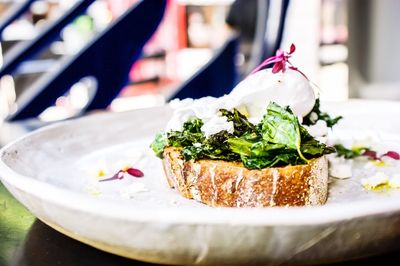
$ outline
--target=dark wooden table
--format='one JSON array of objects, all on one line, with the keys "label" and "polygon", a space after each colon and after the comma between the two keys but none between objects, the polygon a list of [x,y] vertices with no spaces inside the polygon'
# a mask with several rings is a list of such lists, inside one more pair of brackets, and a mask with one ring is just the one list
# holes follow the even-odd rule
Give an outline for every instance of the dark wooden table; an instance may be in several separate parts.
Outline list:
[{"label": "dark wooden table", "polygon": [[[11,196],[0,182],[0,266],[53,266],[57,265],[74,266],[88,266],[92,265],[101,266],[121,265],[125,266],[136,265],[156,265],[128,259],[107,253],[96,249],[72,239],[60,233],[49,227],[37,219]],[[360,265],[400,265],[400,246],[398,251],[378,256],[334,264],[328,264],[337,266]]]}]

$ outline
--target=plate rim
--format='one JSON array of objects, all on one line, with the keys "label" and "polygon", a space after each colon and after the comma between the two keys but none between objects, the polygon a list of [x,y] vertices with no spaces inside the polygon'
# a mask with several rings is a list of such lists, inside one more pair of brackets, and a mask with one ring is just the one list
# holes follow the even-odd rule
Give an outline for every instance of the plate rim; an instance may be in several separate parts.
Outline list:
[{"label": "plate rim", "polygon": [[[6,187],[10,186],[41,200],[67,208],[72,210],[89,213],[104,217],[128,220],[132,222],[150,222],[176,224],[225,224],[249,226],[299,226],[308,225],[312,226],[372,216],[385,215],[400,212],[400,197],[392,197],[370,200],[362,200],[354,202],[338,203],[332,203],[328,205],[309,207],[284,207],[262,208],[196,208],[177,206],[150,210],[133,204],[129,205],[129,200],[123,204],[119,201],[95,197],[56,186],[16,172],[3,161],[4,155],[15,145],[22,141],[42,133],[80,121],[102,116],[117,116],[121,113],[101,113],[55,123],[31,132],[4,146],[0,151],[0,179]],[[149,109],[164,109],[166,105]],[[122,113],[136,113],[139,109]]]}]

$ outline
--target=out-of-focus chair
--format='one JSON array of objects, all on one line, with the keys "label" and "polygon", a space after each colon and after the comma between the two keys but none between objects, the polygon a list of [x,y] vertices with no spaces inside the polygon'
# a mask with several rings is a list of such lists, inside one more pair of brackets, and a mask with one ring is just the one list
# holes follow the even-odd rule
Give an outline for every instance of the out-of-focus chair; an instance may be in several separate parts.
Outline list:
[{"label": "out-of-focus chair", "polygon": [[[158,26],[163,16],[166,4],[166,0],[154,0],[150,1],[140,1],[134,5],[83,48],[79,53],[71,58],[66,59],[54,69],[43,76],[35,83],[30,87],[24,91],[17,101],[18,110],[7,119],[13,121],[36,117],[48,107],[55,103],[56,99],[66,93],[70,87],[84,77],[90,77],[95,79],[97,87],[90,101],[81,111],[84,112],[96,109],[105,109],[118,94],[122,88],[128,81],[128,77],[129,71],[133,63],[140,57],[143,47],[153,34]],[[57,25],[53,25],[53,29],[58,31],[62,29]]]},{"label": "out-of-focus chair", "polygon": [[[1,43],[4,56],[2,65],[0,69],[0,77],[2,78],[6,75],[12,75],[13,83],[16,82],[16,91],[8,85],[3,87],[3,81],[1,84],[0,93],[3,99],[0,100],[3,107],[0,113],[0,119],[3,120],[5,116],[9,113],[14,101],[15,94],[19,95],[19,92],[32,83],[33,80],[45,72],[49,71],[57,61],[56,58],[59,56],[49,53],[45,53],[44,59],[42,54],[39,59],[31,59],[45,49],[51,42],[59,37],[60,32],[66,25],[70,23],[78,16],[85,12],[89,5],[96,0],[83,0],[77,2],[64,14],[54,21],[49,23],[35,36],[31,40],[17,41],[2,41]],[[37,0],[27,0],[23,1],[18,1],[12,4],[10,8],[4,13],[0,19],[0,34],[2,35],[4,29],[28,11],[31,6]],[[8,82],[11,79],[7,78]]]},{"label": "out-of-focus chair", "polygon": [[28,10],[30,6],[35,0],[26,0],[24,1],[15,3],[4,13],[0,19],[0,39],[2,38],[2,34],[5,28],[8,26],[23,14]]},{"label": "out-of-focus chair", "polygon": [[177,98],[181,99],[190,97],[191,98],[200,98],[206,96],[210,96],[219,97],[230,92],[236,83],[237,81],[237,71],[235,61],[237,54],[237,48],[238,40],[236,36],[231,38],[217,51],[216,51],[212,58],[190,78],[177,88],[175,92],[168,98],[171,99]]},{"label": "out-of-focus chair", "polygon": [[[82,109],[81,114],[91,110],[106,108],[128,81],[129,72],[133,63],[141,56],[143,47],[154,33],[161,21],[166,7],[166,0],[143,0],[136,3],[85,46],[81,49],[79,53],[71,57],[66,57],[55,65],[45,74],[23,92],[17,100],[18,109],[15,113],[11,114],[1,126],[0,146],[32,130],[47,124],[35,118],[46,109],[54,104],[57,98],[65,94],[73,84],[86,77],[94,79],[97,86],[86,106]],[[28,44],[23,45],[31,52],[27,53],[22,49],[11,58],[19,58],[23,60],[3,65],[8,67],[0,70],[3,74],[16,73],[24,60],[28,59],[41,49],[36,43],[48,44],[52,38],[56,38],[62,28],[60,24],[66,25],[65,20],[58,20]],[[83,8],[83,3],[87,4],[93,0],[77,2],[79,9]],[[77,5],[71,9],[77,11]],[[70,10],[66,15],[72,15]],[[76,14],[82,13],[85,9]]]},{"label": "out-of-focus chair", "polygon": [[257,14],[256,21],[257,19],[254,41],[252,45],[252,50],[246,72],[248,74],[262,62],[267,58],[275,55],[276,50],[280,48],[282,41],[288,9],[291,0],[276,0],[272,1],[268,0],[257,0]]},{"label": "out-of-focus chair", "polygon": [[[89,5],[93,3],[96,0],[81,0],[74,5],[64,14],[44,29],[34,38],[28,41],[18,43],[5,54],[2,66],[0,69],[0,77],[1,77],[7,74],[15,74],[22,65],[37,54],[43,50],[54,40],[59,37],[61,30],[78,16],[85,12]],[[35,0],[28,0],[10,9],[10,14],[6,15],[0,23],[0,33],[14,20],[24,13]]]}]

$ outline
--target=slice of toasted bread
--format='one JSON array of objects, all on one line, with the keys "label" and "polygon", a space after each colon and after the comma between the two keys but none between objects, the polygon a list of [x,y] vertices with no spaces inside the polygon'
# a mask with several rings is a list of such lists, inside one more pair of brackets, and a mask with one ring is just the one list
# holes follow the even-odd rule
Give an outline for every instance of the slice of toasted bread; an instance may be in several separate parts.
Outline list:
[{"label": "slice of toasted bread", "polygon": [[164,150],[163,164],[169,186],[178,190],[183,197],[193,199],[214,207],[253,207],[321,205],[326,202],[328,190],[328,163],[325,156],[311,160],[308,164],[302,165],[266,168],[259,170],[250,170],[244,167],[242,163],[213,160],[184,161],[178,148],[169,147]]}]

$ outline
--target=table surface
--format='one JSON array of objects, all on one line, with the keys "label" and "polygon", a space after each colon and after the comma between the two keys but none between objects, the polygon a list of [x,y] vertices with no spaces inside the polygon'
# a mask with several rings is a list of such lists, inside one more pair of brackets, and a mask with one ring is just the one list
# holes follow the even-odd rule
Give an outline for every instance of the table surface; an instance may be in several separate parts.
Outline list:
[{"label": "table surface", "polygon": [[[100,266],[113,265],[156,265],[128,259],[114,255],[98,250],[68,237],[60,233],[49,227],[37,219],[11,196],[0,182],[0,266],[6,265],[23,266],[71,265],[76,266],[85,265],[96,265]],[[329,264],[338,266],[359,265],[400,265],[400,246],[396,251],[378,256],[334,264]]]}]

